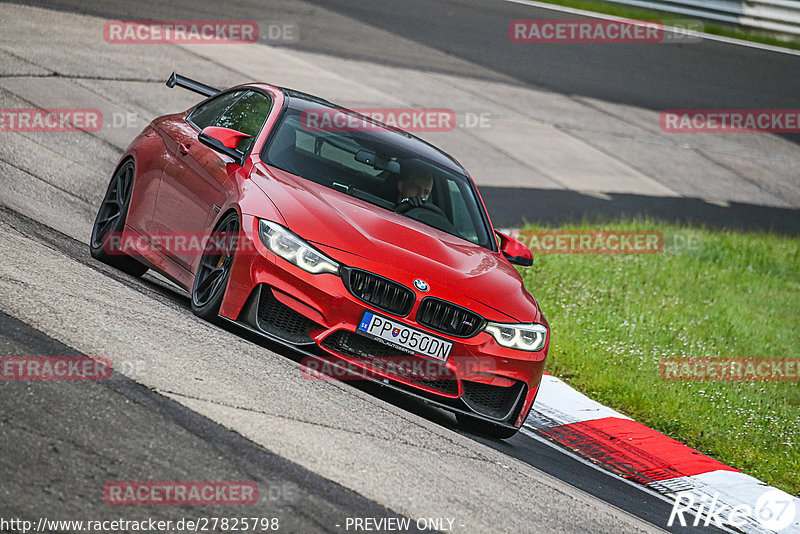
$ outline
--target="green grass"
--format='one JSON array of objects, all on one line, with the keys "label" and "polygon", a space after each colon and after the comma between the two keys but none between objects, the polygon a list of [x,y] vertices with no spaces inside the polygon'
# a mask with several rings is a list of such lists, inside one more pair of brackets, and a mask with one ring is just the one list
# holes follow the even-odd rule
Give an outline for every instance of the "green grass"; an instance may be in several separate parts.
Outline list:
[{"label": "green grass", "polygon": [[[792,49],[800,49],[800,40],[756,29],[750,29],[706,21],[692,17],[682,16],[677,14],[627,6],[620,4],[598,0],[540,0],[547,3],[567,7],[608,14],[620,17],[641,20],[661,20],[670,25],[677,25],[677,21],[683,21],[702,22],[703,28],[699,30],[707,33]],[[676,24],[670,24],[670,20],[676,22]],[[692,29],[697,29],[693,26],[688,26]]]},{"label": "green grass", "polygon": [[[798,496],[800,489],[800,382],[674,382],[661,379],[657,362],[666,357],[800,357],[800,239],[759,233],[741,233],[672,226],[649,221],[627,221],[598,225],[565,226],[559,229],[657,230],[665,234],[700,236],[703,245],[694,250],[669,250],[659,254],[617,255],[535,254],[533,267],[522,271],[526,286],[535,296],[552,327],[552,343],[546,368],[588,396],[731,466]],[[532,230],[552,229],[531,225]]]}]

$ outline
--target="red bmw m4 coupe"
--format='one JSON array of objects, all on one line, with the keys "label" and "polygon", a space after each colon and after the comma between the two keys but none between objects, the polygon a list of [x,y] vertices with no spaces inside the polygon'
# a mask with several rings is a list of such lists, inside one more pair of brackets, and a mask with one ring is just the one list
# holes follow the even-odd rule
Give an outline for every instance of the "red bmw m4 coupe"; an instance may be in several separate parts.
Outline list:
[{"label": "red bmw m4 coupe", "polygon": [[132,141],[114,172],[93,227],[89,249],[94,257],[138,277],[153,268],[191,293],[191,308],[200,318],[231,324],[305,353],[303,373],[345,371],[348,376],[372,380],[450,411],[466,429],[499,438],[514,436],[527,417],[539,388],[550,340],[548,323],[513,265],[531,266],[532,252],[519,242],[494,230],[478,190],[466,170],[452,157],[419,138],[312,95],[257,82],[219,90],[173,73],[166,85],[183,87],[208,97],[189,110],[156,118]]}]

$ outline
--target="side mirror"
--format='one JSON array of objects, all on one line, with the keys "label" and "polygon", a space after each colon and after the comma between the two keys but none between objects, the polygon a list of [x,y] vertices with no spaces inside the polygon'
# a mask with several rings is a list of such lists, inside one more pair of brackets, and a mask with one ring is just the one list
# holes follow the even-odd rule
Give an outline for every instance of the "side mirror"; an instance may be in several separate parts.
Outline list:
[{"label": "side mirror", "polygon": [[501,251],[505,257],[510,263],[524,267],[528,267],[532,266],[533,258],[531,250],[519,241],[507,235],[500,232],[496,232],[500,240],[500,247]]},{"label": "side mirror", "polygon": [[240,166],[244,166],[244,154],[236,149],[236,147],[242,139],[250,138],[250,135],[229,128],[209,126],[203,129],[198,136],[200,142],[218,152],[233,158],[236,163]]}]

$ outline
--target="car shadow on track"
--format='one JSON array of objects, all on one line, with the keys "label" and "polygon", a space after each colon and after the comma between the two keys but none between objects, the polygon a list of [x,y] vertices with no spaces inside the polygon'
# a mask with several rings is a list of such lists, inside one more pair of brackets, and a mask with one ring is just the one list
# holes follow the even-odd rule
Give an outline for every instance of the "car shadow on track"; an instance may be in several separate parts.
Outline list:
[{"label": "car shadow on track", "polygon": [[[451,412],[431,405],[419,399],[404,394],[403,392],[388,388],[379,382],[356,377],[342,380],[335,379],[367,394],[389,403],[397,407],[445,427],[458,431],[457,421]],[[302,350],[296,350],[239,327],[233,324],[223,326],[228,331],[255,344],[263,347],[301,365],[303,360],[309,354]],[[322,351],[313,354],[323,354]]]}]

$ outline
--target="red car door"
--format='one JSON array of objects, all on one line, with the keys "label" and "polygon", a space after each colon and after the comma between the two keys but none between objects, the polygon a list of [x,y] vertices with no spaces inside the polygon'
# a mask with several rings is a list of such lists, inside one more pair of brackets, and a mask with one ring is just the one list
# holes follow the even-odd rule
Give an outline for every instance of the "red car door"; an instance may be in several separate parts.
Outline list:
[{"label": "red car door", "polygon": [[193,247],[208,230],[218,208],[225,204],[226,195],[224,185],[228,177],[226,164],[230,159],[215,152],[198,141],[197,130],[184,121],[170,123],[168,134],[174,141],[174,162],[165,169],[159,189],[154,218],[164,238],[160,241],[168,254],[172,255],[175,262],[188,271],[202,252]]},{"label": "red car door", "polygon": [[163,240],[166,250],[178,265],[192,272],[202,252],[196,246],[200,239],[212,230],[211,226],[218,211],[226,202],[227,193],[225,183],[236,169],[230,158],[200,143],[197,136],[205,126],[222,126],[238,130],[253,136],[239,145],[241,150],[245,150],[256,136],[270,109],[271,99],[264,94],[244,89],[224,93],[201,104],[183,120],[176,120],[164,125],[164,129],[171,141],[166,149],[172,152],[174,164],[170,164],[165,170],[159,190],[154,219],[158,219],[161,229],[171,238]]}]

